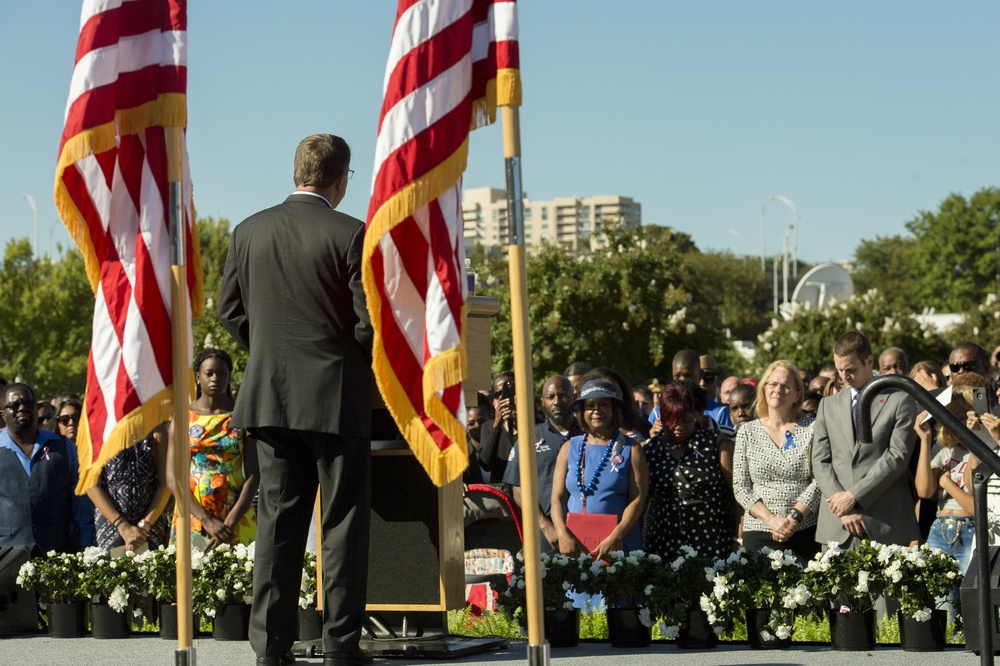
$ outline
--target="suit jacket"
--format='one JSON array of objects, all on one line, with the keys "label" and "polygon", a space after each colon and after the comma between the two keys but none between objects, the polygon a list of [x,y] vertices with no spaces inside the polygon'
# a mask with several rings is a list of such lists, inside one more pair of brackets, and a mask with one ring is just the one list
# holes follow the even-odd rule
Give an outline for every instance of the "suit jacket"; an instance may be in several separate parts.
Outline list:
[{"label": "suit jacket", "polygon": [[332,209],[323,198],[295,192],[281,204],[251,216],[236,227],[232,235],[221,288],[219,315],[224,326],[239,343],[249,349],[249,358],[232,417],[233,427],[271,427],[371,438],[370,410],[372,330],[361,280],[364,223]]},{"label": "suit jacket", "polygon": [[[861,514],[868,537],[878,542],[908,545],[910,541],[920,537],[914,514],[914,504],[907,478],[907,465],[914,447],[915,435],[913,427],[916,410],[913,400],[901,392],[884,392],[876,397],[871,410],[873,442],[863,445],[855,441],[851,412],[851,391],[847,389],[821,400],[815,421],[812,454],[813,473],[825,499],[842,490],[850,490],[856,498],[856,510]],[[840,520],[823,501],[819,510],[816,538],[819,542],[835,541],[842,544],[851,537]]]}]

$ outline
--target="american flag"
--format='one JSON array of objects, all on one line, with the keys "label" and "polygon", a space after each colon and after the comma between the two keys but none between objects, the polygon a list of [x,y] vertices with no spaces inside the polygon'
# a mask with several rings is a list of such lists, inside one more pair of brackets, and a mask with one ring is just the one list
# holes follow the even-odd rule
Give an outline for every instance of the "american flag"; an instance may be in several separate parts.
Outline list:
[{"label": "american flag", "polygon": [[[56,173],[54,198],[62,220],[84,256],[87,271],[95,296],[92,345],[89,354],[84,414],[78,436],[80,459],[80,493],[97,483],[103,464],[170,417],[172,408],[171,325],[171,242],[169,226],[168,127],[186,127],[186,0],[85,0]],[[191,233],[193,216],[186,153],[181,146],[188,245],[189,316],[200,309],[202,282],[196,234]]]},{"label": "american flag", "polygon": [[465,407],[461,383],[466,376],[464,247],[461,202],[461,176],[466,166],[469,131],[494,120],[497,106],[520,104],[521,91],[517,39],[517,16],[515,0],[399,0],[384,82],[371,195],[365,236],[363,279],[375,335],[373,362],[376,379],[387,407],[434,484],[442,485],[460,476],[468,461],[465,439]]}]

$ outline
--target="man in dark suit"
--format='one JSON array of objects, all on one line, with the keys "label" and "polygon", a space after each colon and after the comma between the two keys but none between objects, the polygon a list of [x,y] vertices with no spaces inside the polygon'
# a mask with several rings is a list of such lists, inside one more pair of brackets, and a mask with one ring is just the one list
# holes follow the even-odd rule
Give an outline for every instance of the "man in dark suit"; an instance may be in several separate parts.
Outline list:
[{"label": "man in dark suit", "polygon": [[359,649],[367,585],[370,500],[370,403],[372,330],[361,280],[364,223],[334,210],[344,197],[351,173],[349,148],[342,138],[324,134],[307,137],[297,147],[294,163],[295,192],[281,204],[251,216],[234,228],[221,287],[220,319],[232,336],[249,350],[249,358],[232,417],[232,426],[248,428],[258,441],[261,474],[250,638],[260,666],[293,663],[288,653],[296,637],[298,595],[304,550],[318,484],[321,496],[324,621],[323,640],[324,666],[341,666],[370,662],[371,658]]},{"label": "man in dark suit", "polygon": [[821,543],[833,541],[848,548],[862,538],[869,538],[882,543],[908,545],[919,538],[912,497],[906,474],[915,439],[914,431],[915,403],[905,393],[897,391],[879,394],[871,405],[872,443],[857,442],[855,419],[858,393],[873,379],[874,358],[869,341],[861,333],[849,332],[839,338],[834,347],[834,359],[837,370],[845,385],[844,390],[820,401],[815,423],[812,456],[813,473],[822,491],[824,502],[819,511],[816,538]]}]

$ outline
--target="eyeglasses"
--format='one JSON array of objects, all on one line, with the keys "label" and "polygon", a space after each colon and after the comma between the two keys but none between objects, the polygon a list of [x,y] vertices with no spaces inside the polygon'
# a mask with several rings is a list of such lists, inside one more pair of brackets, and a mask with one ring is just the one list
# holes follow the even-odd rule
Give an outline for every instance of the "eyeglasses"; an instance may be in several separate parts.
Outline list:
[{"label": "eyeglasses", "polygon": [[952,373],[965,372],[973,372],[976,368],[976,361],[971,360],[960,363],[948,363],[949,367]]},{"label": "eyeglasses", "polygon": [[718,378],[718,374],[713,372],[704,372],[703,375],[703,379],[705,383],[714,383]]},{"label": "eyeglasses", "polygon": [[35,401],[30,399],[21,399],[23,400],[14,401],[6,404],[4,408],[15,413],[23,407],[32,411],[35,407]]},{"label": "eyeglasses", "polygon": [[59,416],[57,420],[60,425],[67,426],[74,423],[79,423],[81,417],[79,413],[70,414],[64,415]]},{"label": "eyeglasses", "polygon": [[352,179],[355,172],[351,169],[347,169],[348,179],[349,180],[351,180]]},{"label": "eyeglasses", "polygon": [[790,386],[777,382],[767,382],[765,385],[768,389],[782,393],[788,393],[794,391],[794,387]]}]

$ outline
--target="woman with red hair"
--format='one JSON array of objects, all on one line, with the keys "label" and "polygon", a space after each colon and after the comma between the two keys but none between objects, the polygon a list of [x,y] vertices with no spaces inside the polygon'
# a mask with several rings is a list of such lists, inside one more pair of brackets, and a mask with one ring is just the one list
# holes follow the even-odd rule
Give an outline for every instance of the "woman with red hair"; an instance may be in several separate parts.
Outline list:
[{"label": "woman with red hair", "polygon": [[714,558],[725,558],[734,548],[736,538],[731,486],[733,445],[730,440],[700,425],[691,388],[682,382],[665,386],[659,397],[661,430],[644,447],[650,479],[649,501],[643,538],[644,550],[671,559],[677,556],[682,546],[691,546],[701,555]]}]

